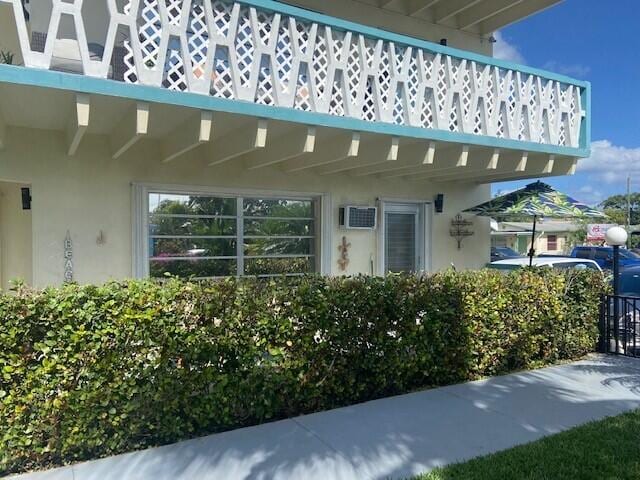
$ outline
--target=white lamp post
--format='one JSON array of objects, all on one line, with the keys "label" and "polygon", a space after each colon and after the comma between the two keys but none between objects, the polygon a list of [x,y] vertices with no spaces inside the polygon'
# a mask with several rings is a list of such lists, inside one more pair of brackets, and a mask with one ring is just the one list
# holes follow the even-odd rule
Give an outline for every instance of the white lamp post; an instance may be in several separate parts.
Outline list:
[{"label": "white lamp post", "polygon": [[626,245],[628,237],[627,231],[624,228],[616,226],[608,229],[604,236],[607,244],[613,247],[613,283],[614,297],[613,302],[614,312],[614,331],[616,344],[615,351],[618,352],[619,313],[620,305],[620,286],[619,263],[619,250],[621,246]]},{"label": "white lamp post", "polygon": [[624,228],[617,226],[609,228],[605,234],[605,239],[607,244],[613,247],[613,264],[614,286],[614,295],[619,295],[619,250],[621,246],[626,245],[628,238],[628,234]]}]

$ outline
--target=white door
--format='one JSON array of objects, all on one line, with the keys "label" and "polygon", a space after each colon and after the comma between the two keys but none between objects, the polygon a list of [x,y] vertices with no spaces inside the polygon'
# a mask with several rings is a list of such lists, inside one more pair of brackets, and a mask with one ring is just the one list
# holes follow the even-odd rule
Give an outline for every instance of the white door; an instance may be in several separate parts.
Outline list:
[{"label": "white door", "polygon": [[383,233],[383,257],[384,273],[417,272],[425,269],[424,218],[424,206],[420,204],[394,203],[385,203],[383,209]]}]

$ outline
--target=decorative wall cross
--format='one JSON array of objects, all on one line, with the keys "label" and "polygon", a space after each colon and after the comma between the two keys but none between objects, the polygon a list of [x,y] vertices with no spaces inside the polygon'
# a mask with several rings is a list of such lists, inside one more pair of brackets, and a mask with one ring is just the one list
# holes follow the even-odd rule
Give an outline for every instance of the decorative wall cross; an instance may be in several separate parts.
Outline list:
[{"label": "decorative wall cross", "polygon": [[450,235],[457,240],[457,247],[460,251],[463,239],[470,236],[474,235],[474,232],[469,229],[473,224],[472,221],[464,220],[461,214],[457,214],[451,222]]},{"label": "decorative wall cross", "polygon": [[350,261],[348,257],[348,250],[351,246],[351,243],[348,242],[346,236],[342,236],[342,242],[338,249],[340,253],[340,257],[338,260],[338,264],[341,271],[345,271]]}]

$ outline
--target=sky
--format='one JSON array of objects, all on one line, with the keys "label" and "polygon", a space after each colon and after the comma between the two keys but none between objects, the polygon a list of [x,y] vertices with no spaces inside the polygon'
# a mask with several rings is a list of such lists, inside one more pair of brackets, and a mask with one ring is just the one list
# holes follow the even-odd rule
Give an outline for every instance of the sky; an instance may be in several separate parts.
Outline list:
[{"label": "sky", "polygon": [[[640,17],[640,0],[564,0],[562,3],[497,32],[494,53],[497,57],[552,71],[592,82],[592,152],[590,158],[580,160],[576,176],[546,178],[545,182],[583,202],[594,205],[611,195],[626,193],[626,176],[631,175],[632,191],[640,191],[640,29],[638,21]],[[497,194],[525,186],[529,181],[495,183],[492,191]]]}]

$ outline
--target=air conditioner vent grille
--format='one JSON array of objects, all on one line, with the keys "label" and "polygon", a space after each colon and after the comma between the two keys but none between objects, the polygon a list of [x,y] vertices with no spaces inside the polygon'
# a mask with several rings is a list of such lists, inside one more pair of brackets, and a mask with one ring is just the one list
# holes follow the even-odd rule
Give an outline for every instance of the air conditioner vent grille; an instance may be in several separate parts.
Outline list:
[{"label": "air conditioner vent grille", "polygon": [[345,228],[350,229],[376,229],[377,211],[377,207],[346,206],[341,208],[340,215],[340,225]]}]

